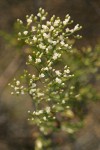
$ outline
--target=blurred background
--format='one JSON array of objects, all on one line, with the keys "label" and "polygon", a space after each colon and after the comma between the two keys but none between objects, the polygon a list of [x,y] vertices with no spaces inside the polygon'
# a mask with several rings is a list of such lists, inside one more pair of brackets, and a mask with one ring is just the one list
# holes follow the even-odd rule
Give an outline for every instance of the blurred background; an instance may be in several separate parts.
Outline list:
[{"label": "blurred background", "polygon": [[[27,111],[32,108],[31,100],[28,95],[21,97],[13,96],[10,94],[11,90],[8,86],[8,83],[12,81],[13,77],[18,77],[22,72],[25,67],[25,59],[24,54],[26,47],[19,45],[17,45],[16,40],[16,34],[14,30],[14,25],[17,18],[25,20],[25,16],[33,13],[36,14],[39,7],[43,7],[49,14],[51,16],[54,14],[63,18],[66,14],[70,14],[71,18],[74,20],[74,24],[79,23],[83,27],[80,33],[83,37],[83,38],[77,42],[75,46],[79,49],[83,49],[82,48],[91,46],[93,49],[100,41],[100,0],[0,0],[0,150],[34,150],[34,138],[35,140],[34,130],[33,126],[28,123],[27,118],[28,118]],[[100,102],[93,103],[91,102],[88,107],[88,113],[85,119],[85,125],[76,135],[76,139],[71,141],[66,137],[68,136],[62,135],[65,140],[58,139],[62,146],[55,149],[60,150],[100,150],[100,105],[99,107]],[[99,91],[98,84],[96,84],[95,87]],[[57,140],[54,140],[56,144]]]}]

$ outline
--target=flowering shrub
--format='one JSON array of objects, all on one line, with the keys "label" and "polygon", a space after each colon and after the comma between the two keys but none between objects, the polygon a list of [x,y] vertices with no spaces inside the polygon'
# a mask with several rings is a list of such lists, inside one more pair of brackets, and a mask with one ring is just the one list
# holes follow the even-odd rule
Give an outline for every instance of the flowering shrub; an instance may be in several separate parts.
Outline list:
[{"label": "flowering shrub", "polygon": [[[80,115],[75,110],[74,112],[75,102],[77,104],[80,94],[75,85],[76,81],[74,76],[75,72],[71,71],[70,66],[67,65],[63,59],[63,56],[73,55],[72,46],[69,41],[72,38],[79,38],[82,36],[77,35],[76,32],[82,28],[77,24],[74,28],[70,29],[69,25],[73,23],[68,14],[63,21],[58,17],[52,16],[49,21],[46,21],[47,13],[44,9],[40,8],[37,16],[31,15],[26,17],[26,25],[20,20],[18,18],[18,23],[20,27],[20,31],[18,34],[18,40],[22,40],[25,44],[29,45],[31,50],[29,55],[26,64],[31,66],[31,71],[25,70],[23,75],[22,75],[20,80],[14,79],[14,81],[11,85],[14,91],[10,94],[24,95],[22,94],[28,93],[32,99],[33,103],[33,112],[28,111],[29,115],[29,120],[33,122],[38,127],[40,131],[46,134],[51,132],[56,129],[61,129],[69,133],[73,133],[80,124],[79,119],[80,121]],[[24,78],[26,82],[22,83]],[[66,58],[69,59],[71,58]]]},{"label": "flowering shrub", "polygon": [[[30,16],[26,16],[26,23],[23,23],[19,18],[17,26],[20,31],[18,34],[18,39],[20,43],[18,48],[18,42],[14,42],[17,49],[26,44],[29,49],[29,53],[28,58],[26,64],[28,69],[24,70],[23,74],[19,80],[14,79],[13,84],[9,84],[13,89],[12,94],[23,95],[27,93],[29,94],[32,100],[33,104],[33,112],[29,110],[29,120],[32,124],[36,125],[38,129],[40,134],[35,142],[36,148],[41,150],[43,146],[47,148],[51,141],[48,141],[44,139],[43,135],[46,134],[54,133],[54,131],[65,131],[68,133],[74,133],[78,128],[82,126],[82,122],[84,115],[86,111],[87,105],[88,100],[93,100],[97,99],[97,93],[94,86],[92,82],[96,82],[99,74],[99,58],[97,57],[99,53],[99,47],[96,47],[94,51],[90,48],[86,49],[78,50],[72,47],[74,43],[70,41],[77,38],[79,39],[81,36],[77,35],[77,31],[82,28],[78,25],[72,28],[69,26],[74,22],[70,19],[70,15],[66,15],[63,21],[58,17],[52,16],[49,21],[46,21],[47,14],[44,10],[40,8],[37,16],[32,15]],[[14,40],[14,36],[10,37],[10,41]]]}]

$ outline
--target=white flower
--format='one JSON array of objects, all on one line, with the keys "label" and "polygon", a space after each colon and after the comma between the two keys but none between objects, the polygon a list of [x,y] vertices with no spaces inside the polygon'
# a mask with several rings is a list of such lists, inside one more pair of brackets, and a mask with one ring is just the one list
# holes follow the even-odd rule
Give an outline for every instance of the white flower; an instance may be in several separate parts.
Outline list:
[{"label": "white flower", "polygon": [[53,48],[50,44],[48,47],[49,51],[50,50]]},{"label": "white flower", "polygon": [[19,32],[18,35],[21,36],[21,32]]},{"label": "white flower", "polygon": [[14,85],[8,84],[13,88],[14,88]]},{"label": "white flower", "polygon": [[43,8],[41,12],[43,15],[45,11],[44,10]]},{"label": "white flower", "polygon": [[32,111],[28,110],[28,114],[29,113]]},{"label": "white flower", "polygon": [[46,53],[48,53],[49,52],[47,47],[46,49]]},{"label": "white flower", "polygon": [[35,77],[34,73],[32,76],[33,80]]},{"label": "white flower", "polygon": [[61,20],[55,20],[54,25],[54,26],[58,26],[60,21]]},{"label": "white flower", "polygon": [[39,114],[42,114],[43,112],[43,110],[39,110]]},{"label": "white flower", "polygon": [[28,57],[29,62],[32,62],[32,56],[30,54]]},{"label": "white flower", "polygon": [[70,18],[70,16],[64,20],[63,23],[65,25],[69,22]]},{"label": "white flower", "polygon": [[18,19],[16,20],[21,24],[23,24],[22,20]]},{"label": "white flower", "polygon": [[44,127],[40,127],[40,131],[44,132]]},{"label": "white flower", "polygon": [[42,93],[38,92],[37,95],[39,97],[44,96],[44,93]]},{"label": "white flower", "polygon": [[[55,33],[55,37],[58,36],[59,32],[57,30]],[[57,41],[58,41],[58,40],[57,39]]]},{"label": "white flower", "polygon": [[34,20],[37,20],[37,16],[36,17],[35,15]]},{"label": "white flower", "polygon": [[[41,42],[44,40],[41,38],[39,38],[38,41]],[[43,48],[43,47],[42,46],[42,48]]]},{"label": "white flower", "polygon": [[60,43],[63,47],[65,45],[64,41],[61,41]]},{"label": "white flower", "polygon": [[63,71],[65,72],[63,73],[70,73],[70,70],[68,69]]},{"label": "white flower", "polygon": [[50,107],[46,107],[46,112],[49,113],[50,113]]},{"label": "white flower", "polygon": [[32,114],[36,114],[36,110],[35,112],[34,110]]},{"label": "white flower", "polygon": [[31,85],[33,81],[31,78],[29,82]]},{"label": "white flower", "polygon": [[65,100],[62,100],[62,103],[65,104]]},{"label": "white flower", "polygon": [[46,76],[42,73],[38,76],[41,78],[45,77]]},{"label": "white flower", "polygon": [[27,21],[28,24],[31,24],[32,23],[32,19],[30,18],[28,18]]},{"label": "white flower", "polygon": [[61,56],[62,55],[58,53],[54,53],[53,58],[55,60]]},{"label": "white flower", "polygon": [[52,43],[52,39],[49,38],[48,41],[51,45]]},{"label": "white flower", "polygon": [[74,27],[74,31],[75,31],[79,28],[79,24],[78,24]]},{"label": "white flower", "polygon": [[52,25],[50,28],[50,31],[54,30],[54,27]]},{"label": "white flower", "polygon": [[20,85],[20,81],[16,81],[16,85],[19,86]]},{"label": "white flower", "polygon": [[41,43],[39,44],[39,48],[44,49],[47,47]]},{"label": "white flower", "polygon": [[55,79],[57,83],[61,84],[61,82],[62,82],[60,78],[56,77],[58,78]]},{"label": "white flower", "polygon": [[49,34],[43,33],[44,38],[49,38],[51,36]]},{"label": "white flower", "polygon": [[19,94],[21,92],[17,91],[16,94]]},{"label": "white flower", "polygon": [[39,139],[37,139],[36,142],[37,149],[42,149],[43,145],[42,141]]},{"label": "white flower", "polygon": [[56,75],[61,76],[61,72],[58,70],[55,71]]},{"label": "white flower", "polygon": [[59,39],[63,41],[64,40],[64,36],[62,34],[61,36],[60,34]]},{"label": "white flower", "polygon": [[66,28],[66,32],[69,32],[70,31],[69,28]]},{"label": "white flower", "polygon": [[58,43],[56,41],[52,41],[52,44],[55,45]]},{"label": "white flower", "polygon": [[22,90],[21,93],[23,95],[26,93]]},{"label": "white flower", "polygon": [[32,83],[32,87],[31,85],[32,88],[36,87],[36,83]]},{"label": "white flower", "polygon": [[53,119],[57,118],[55,117],[54,115]]},{"label": "white flower", "polygon": [[35,112],[36,115],[39,115],[39,112]]},{"label": "white flower", "polygon": [[29,93],[32,94],[37,90],[35,89],[30,89]]},{"label": "white flower", "polygon": [[37,16],[40,17],[41,17],[41,13],[38,13]]},{"label": "white flower", "polygon": [[42,25],[42,28],[46,31],[48,31],[49,28],[45,25]]},{"label": "white flower", "polygon": [[36,42],[37,40],[37,39],[34,35],[33,37],[33,41]]},{"label": "white flower", "polygon": [[40,63],[41,61],[40,57],[39,59],[38,57],[35,62],[36,63]]},{"label": "white flower", "polygon": [[47,71],[48,71],[48,67],[45,67],[44,70]]},{"label": "white flower", "polygon": [[63,45],[67,48],[68,48],[68,44]]},{"label": "white flower", "polygon": [[18,90],[20,89],[17,87],[14,88],[16,92]]},{"label": "white flower", "polygon": [[66,84],[64,83],[60,84],[64,86]]},{"label": "white flower", "polygon": [[69,66],[65,65],[64,69],[65,69]]},{"label": "white flower", "polygon": [[32,26],[32,30],[33,32],[36,31],[36,27]]},{"label": "white flower", "polygon": [[68,76],[65,74],[62,76],[66,78]]},{"label": "white flower", "polygon": [[47,119],[44,115],[43,120],[45,120],[46,122]]},{"label": "white flower", "polygon": [[52,65],[52,62],[50,62],[49,61],[48,66],[52,69],[50,66]]},{"label": "white flower", "polygon": [[23,34],[26,35],[28,34],[28,31],[24,31]]},{"label": "white flower", "polygon": [[51,22],[49,21],[47,21],[47,25],[50,26],[51,24]]},{"label": "white flower", "polygon": [[41,20],[45,20],[46,18],[44,15],[42,18],[41,16]]}]

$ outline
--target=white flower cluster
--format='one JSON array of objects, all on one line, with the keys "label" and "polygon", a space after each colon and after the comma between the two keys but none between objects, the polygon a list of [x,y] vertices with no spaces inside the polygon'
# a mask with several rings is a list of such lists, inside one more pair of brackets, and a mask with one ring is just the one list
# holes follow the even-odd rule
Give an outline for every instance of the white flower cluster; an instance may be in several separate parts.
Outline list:
[{"label": "white flower cluster", "polygon": [[9,84],[14,90],[15,91],[11,92],[12,96],[15,92],[15,94],[20,95],[18,94],[24,95],[27,90],[24,86],[22,86],[19,80],[14,79],[14,85]]},{"label": "white flower cluster", "polygon": [[52,120],[53,122],[55,120],[55,116],[53,116],[51,110],[52,112],[53,108],[50,108],[49,106],[47,107],[43,110],[43,109],[31,112],[32,111],[28,111],[29,115],[30,115],[33,117],[28,119],[30,120],[30,119],[39,125],[42,125],[43,123],[48,121],[48,119]]},{"label": "white flower cluster", "polygon": [[[78,24],[72,29],[68,29],[68,25],[74,22],[70,20],[70,16],[66,15],[64,20],[62,21],[58,16],[56,19],[55,15],[52,16],[49,21],[46,21],[47,12],[44,11],[44,9],[40,8],[38,13],[37,16],[32,15],[30,16],[26,16],[26,30],[21,20],[18,20],[19,24],[23,27],[23,31],[18,32],[18,39],[24,39],[27,45],[32,46],[32,53],[28,56],[28,60],[27,64],[30,65],[34,66],[37,72],[36,76],[35,74],[32,75],[26,71],[25,72],[23,76],[23,78],[27,78],[28,80],[28,85],[27,87],[21,86],[20,81],[14,81],[14,85],[10,85],[14,90],[16,94],[24,94],[26,91],[30,95],[33,101],[35,110],[32,112],[29,111],[30,117],[31,115],[30,119],[35,121],[37,125],[44,128],[46,120],[48,122],[47,126],[48,125],[52,126],[51,121],[52,123],[56,119],[57,113],[63,111],[68,108],[69,110],[69,99],[74,95],[71,88],[70,87],[70,81],[73,77],[74,76],[71,72],[69,67],[63,65],[62,69],[57,69],[55,66],[56,63],[60,61],[64,62],[63,61],[62,57],[63,53],[70,50],[72,46],[68,42],[68,38],[72,36],[77,31],[81,29],[81,28]],[[42,84],[42,88],[41,85],[39,87],[40,82]]]},{"label": "white flower cluster", "polygon": [[[23,39],[24,36],[24,38],[26,43],[33,46],[37,54],[37,50],[38,52],[37,58],[36,56],[34,62],[37,63],[41,63],[42,59],[43,56],[47,54],[49,55],[52,61],[58,60],[61,56],[61,51],[66,51],[70,49],[71,49],[71,45],[68,44],[68,37],[72,35],[77,31],[81,29],[81,25],[80,27],[78,23],[73,29],[69,29],[67,26],[73,22],[73,21],[70,20],[70,16],[68,15],[67,14],[64,21],[62,21],[58,16],[56,19],[55,15],[52,16],[50,20],[51,21],[43,21],[46,20],[47,12],[44,11],[44,9],[40,8],[38,13],[37,16],[32,16],[34,15],[28,16],[27,17],[27,21],[26,19],[27,24],[26,26],[26,30],[24,29],[23,33],[19,32],[19,38],[17,39]],[[31,61],[32,60],[30,56],[29,61]],[[79,38],[79,35],[75,36]],[[41,56],[41,50],[43,54]],[[33,24],[34,22],[34,26]],[[41,21],[38,21],[39,20]],[[20,24],[20,21],[19,22]]]}]

